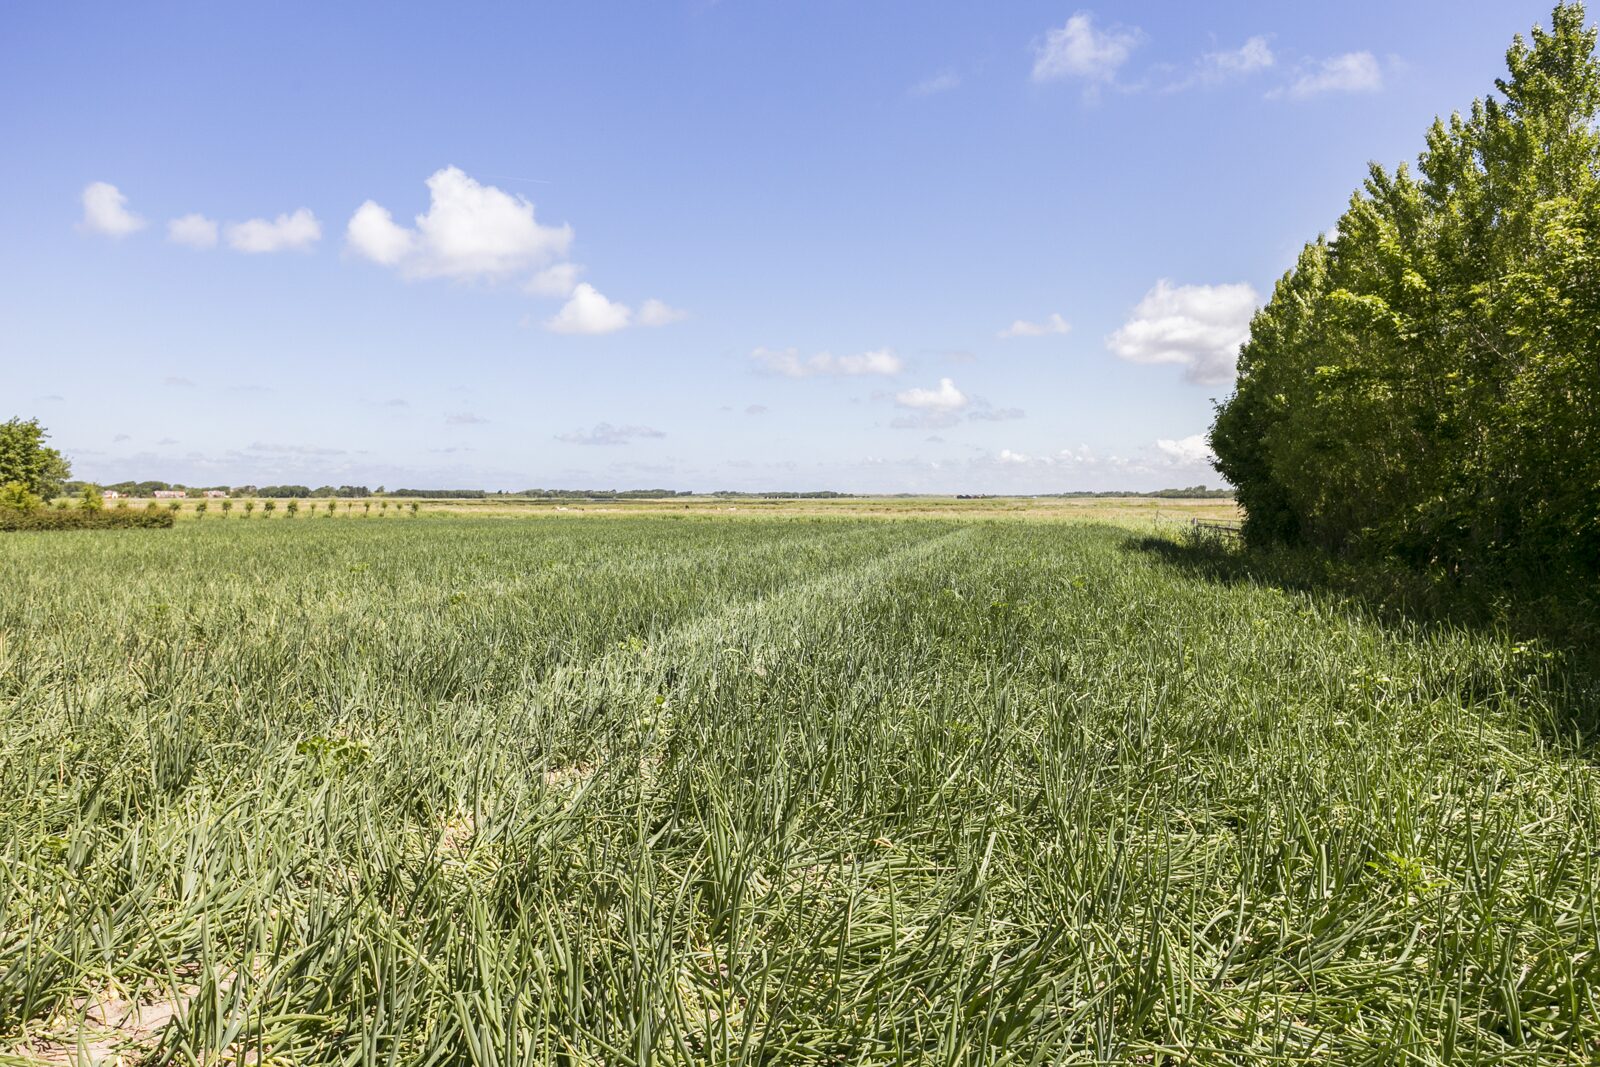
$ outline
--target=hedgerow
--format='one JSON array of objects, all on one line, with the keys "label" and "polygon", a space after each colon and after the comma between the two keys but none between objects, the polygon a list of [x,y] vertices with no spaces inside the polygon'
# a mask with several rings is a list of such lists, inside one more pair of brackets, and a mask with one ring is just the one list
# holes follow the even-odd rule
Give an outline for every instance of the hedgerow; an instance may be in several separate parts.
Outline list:
[{"label": "hedgerow", "polygon": [[164,528],[173,526],[174,518],[172,512],[122,508],[102,509],[78,508],[56,509],[41,508],[28,510],[0,508],[0,531],[25,531],[134,528]]}]

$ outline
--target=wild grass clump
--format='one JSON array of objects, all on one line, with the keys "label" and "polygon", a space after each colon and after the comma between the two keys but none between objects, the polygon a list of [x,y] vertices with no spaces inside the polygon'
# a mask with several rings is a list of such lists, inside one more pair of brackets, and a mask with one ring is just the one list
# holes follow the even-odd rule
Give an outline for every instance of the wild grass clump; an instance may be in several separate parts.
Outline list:
[{"label": "wild grass clump", "polygon": [[[1592,1063],[1600,1053],[1600,800],[1592,756],[1558,727],[1594,694],[1562,670],[1560,658],[1496,632],[1381,619],[1340,598],[1253,581],[1220,581],[1146,549],[1126,530],[1065,523],[558,518],[397,523],[190,523],[159,539],[17,537],[7,541],[10,595],[0,600],[0,1027],[0,1055],[62,1054],[83,1034],[159,1062],[400,1064],[999,1063]],[[113,994],[163,1025],[106,1027],[99,1004]]]}]

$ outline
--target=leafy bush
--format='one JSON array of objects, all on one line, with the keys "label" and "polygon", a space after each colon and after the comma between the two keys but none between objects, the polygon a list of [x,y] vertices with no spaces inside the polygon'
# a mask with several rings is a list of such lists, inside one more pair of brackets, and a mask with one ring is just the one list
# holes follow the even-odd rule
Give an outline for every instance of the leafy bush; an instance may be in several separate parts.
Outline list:
[{"label": "leafy bush", "polygon": [[36,496],[49,497],[57,494],[70,474],[70,464],[57,450],[43,445],[48,433],[36,419],[24,420],[14,417],[0,424],[0,484],[19,483]]},{"label": "leafy bush", "polygon": [[1600,571],[1600,253],[1600,64],[1581,4],[1558,5],[1550,27],[1512,44],[1499,94],[1432,126],[1415,175],[1403,166],[1391,174],[1377,166],[1338,224],[1336,237],[1310,243],[1256,318],[1240,355],[1237,393],[1220,407],[1211,437],[1221,471],[1237,488],[1251,542],[1302,543],[1343,557],[1392,560],[1455,581],[1474,579],[1548,585]]},{"label": "leafy bush", "polygon": [[20,481],[10,481],[0,485],[0,509],[8,509],[27,512],[41,509],[44,501],[31,491],[26,484]]},{"label": "leafy bush", "polygon": [[120,508],[110,509],[77,508],[63,509],[38,509],[26,510],[0,506],[0,531],[92,529],[125,528],[164,528],[173,526],[174,518],[172,512]]}]

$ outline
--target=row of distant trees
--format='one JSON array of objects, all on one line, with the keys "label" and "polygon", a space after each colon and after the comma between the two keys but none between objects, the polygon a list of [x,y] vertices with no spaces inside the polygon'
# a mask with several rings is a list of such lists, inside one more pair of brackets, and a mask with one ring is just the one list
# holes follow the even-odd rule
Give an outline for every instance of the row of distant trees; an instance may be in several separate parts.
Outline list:
[{"label": "row of distant trees", "polygon": [[[203,498],[207,492],[225,492],[235,498],[252,497],[281,499],[330,498],[362,498],[384,494],[383,487],[373,490],[365,486],[321,486],[314,489],[303,485],[231,486],[223,485],[195,486],[151,480],[97,484],[93,486],[104,492],[116,492],[125,496],[148,497],[158,491],[180,491],[192,498]],[[76,495],[93,483],[79,482],[66,482],[62,490],[68,495]]]},{"label": "row of distant trees", "polygon": [[1545,580],[1600,571],[1600,66],[1581,3],[1562,3],[1549,26],[1513,43],[1499,94],[1432,126],[1415,170],[1373,168],[1330,238],[1309,243],[1256,318],[1240,354],[1237,392],[1219,408],[1211,436],[1218,468],[1237,489],[1249,541],[1301,543],[1344,556],[1395,559],[1457,579],[1479,574]]}]

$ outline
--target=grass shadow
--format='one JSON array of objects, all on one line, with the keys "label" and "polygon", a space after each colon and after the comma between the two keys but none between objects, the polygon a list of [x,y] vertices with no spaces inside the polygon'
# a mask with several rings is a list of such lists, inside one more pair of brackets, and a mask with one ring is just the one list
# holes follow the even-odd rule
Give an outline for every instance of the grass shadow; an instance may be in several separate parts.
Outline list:
[{"label": "grass shadow", "polygon": [[1123,547],[1191,577],[1223,585],[1267,585],[1332,601],[1386,628],[1412,628],[1416,631],[1464,630],[1496,635],[1547,655],[1543,688],[1556,712],[1544,729],[1554,743],[1576,747],[1591,758],[1600,755],[1600,600],[1589,586],[1532,588],[1461,584],[1399,569],[1327,558],[1310,550],[1284,547],[1252,548],[1216,536],[1185,534],[1176,539],[1159,536],[1130,537]]}]

